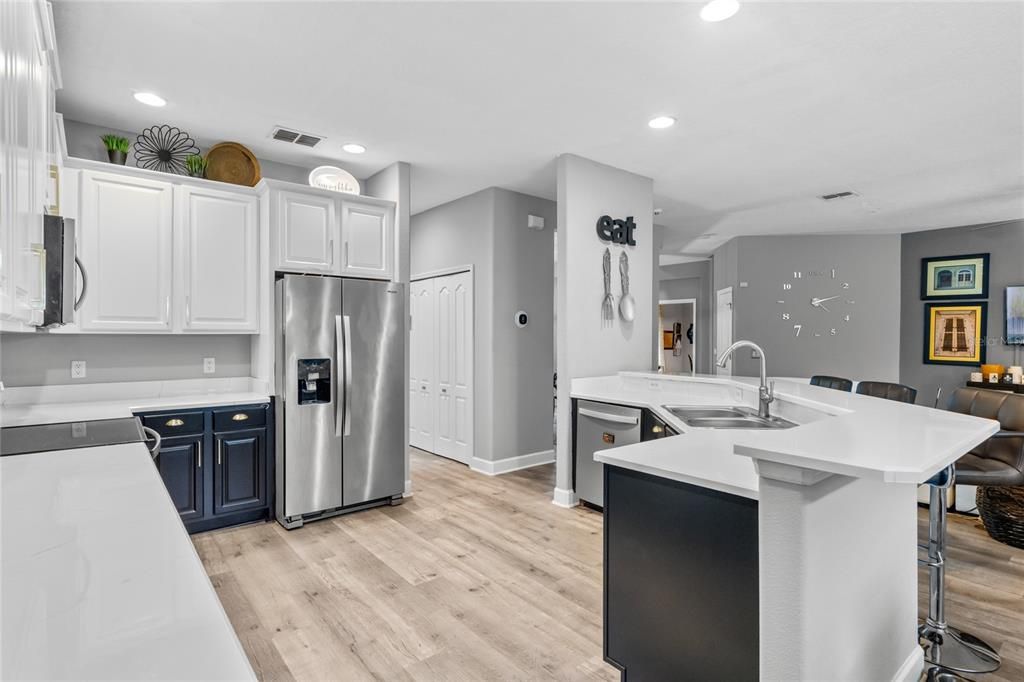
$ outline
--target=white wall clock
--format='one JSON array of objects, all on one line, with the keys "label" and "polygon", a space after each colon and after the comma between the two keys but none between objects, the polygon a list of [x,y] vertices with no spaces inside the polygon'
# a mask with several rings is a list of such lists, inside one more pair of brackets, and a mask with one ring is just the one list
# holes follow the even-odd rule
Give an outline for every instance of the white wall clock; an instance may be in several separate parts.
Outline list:
[{"label": "white wall clock", "polygon": [[855,301],[852,297],[852,285],[840,276],[835,267],[823,270],[795,271],[781,285],[782,291],[777,303],[779,310],[778,314],[780,321],[790,328],[794,337],[831,338],[841,335],[854,316],[853,309]]}]

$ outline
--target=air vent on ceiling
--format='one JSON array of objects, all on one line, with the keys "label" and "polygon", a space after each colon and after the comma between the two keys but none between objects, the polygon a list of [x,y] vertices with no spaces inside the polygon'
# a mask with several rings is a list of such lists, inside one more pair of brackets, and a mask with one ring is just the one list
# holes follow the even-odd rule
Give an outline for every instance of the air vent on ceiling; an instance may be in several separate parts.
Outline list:
[{"label": "air vent on ceiling", "polygon": [[830,201],[848,198],[850,197],[859,196],[856,192],[850,191],[842,191],[840,192],[822,195],[821,194],[819,198],[825,201]]},{"label": "air vent on ceiling", "polygon": [[271,134],[273,139],[309,147],[314,147],[322,141],[323,137],[310,134],[304,133],[281,127],[275,127]]}]

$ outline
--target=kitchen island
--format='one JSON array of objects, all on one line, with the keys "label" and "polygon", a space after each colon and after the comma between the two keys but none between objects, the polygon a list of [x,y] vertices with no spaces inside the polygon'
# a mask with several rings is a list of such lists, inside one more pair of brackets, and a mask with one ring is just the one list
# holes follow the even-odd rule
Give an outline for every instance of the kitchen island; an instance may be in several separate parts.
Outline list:
[{"label": "kitchen island", "polygon": [[797,425],[791,429],[692,429],[665,406],[757,406],[757,382],[745,378],[679,377],[624,372],[614,376],[573,380],[572,398],[649,409],[681,435],[597,452],[591,456],[605,465],[605,658],[637,680],[684,669],[711,678],[779,680],[916,680],[924,665],[917,639],[916,487],[999,429],[992,421],[811,386],[797,380],[778,380],[772,413]]}]

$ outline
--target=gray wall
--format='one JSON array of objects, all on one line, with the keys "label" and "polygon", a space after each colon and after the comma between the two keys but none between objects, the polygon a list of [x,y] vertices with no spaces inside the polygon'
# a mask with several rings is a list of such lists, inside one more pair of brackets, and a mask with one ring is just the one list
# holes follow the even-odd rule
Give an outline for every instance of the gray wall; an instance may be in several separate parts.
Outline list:
[{"label": "gray wall", "polygon": [[[139,132],[126,131],[72,120],[65,118],[64,123],[69,156],[92,160],[107,161],[108,157],[101,136],[110,133],[126,137],[133,146]],[[258,158],[262,177],[308,185],[308,176],[311,169]],[[206,140],[196,140],[197,145],[204,154],[213,143]],[[127,163],[131,166],[135,166],[133,149],[130,149]]]},{"label": "gray wall", "polygon": [[[899,375],[900,322],[900,235],[812,235],[800,236],[738,237],[714,252],[714,290],[733,286],[734,340],[747,339],[757,342],[765,349],[770,375],[807,377],[820,372],[853,378],[896,381]],[[733,371],[735,375],[755,376],[760,363],[743,350],[736,357]],[[839,294],[856,302],[851,306],[835,300],[829,314],[809,305],[811,297],[825,298]],[[799,338],[795,335],[794,324],[803,324]],[[849,282],[851,287],[844,293],[839,284]],[[793,289],[785,291],[782,284],[793,283]],[[848,323],[841,319],[848,312],[852,318]],[[794,271],[804,273],[802,278],[794,279]],[[781,319],[784,312],[791,314],[791,320]],[[838,272],[835,281],[831,277],[831,268]],[[833,327],[839,332],[834,337],[829,333]]]},{"label": "gray wall", "polygon": [[[556,217],[555,202],[492,187],[411,217],[410,239],[411,275],[471,264],[474,269],[474,396],[474,456],[485,460],[498,460],[552,449],[551,385],[554,359],[553,334],[553,236]],[[542,232],[525,228],[528,214],[543,216],[547,225]],[[514,313],[521,309],[529,312],[531,323],[523,330],[513,324]]]},{"label": "gray wall", "polygon": [[[66,384],[75,382],[94,383],[222,377],[242,377],[250,375],[250,337],[242,335],[203,335],[199,336],[66,334],[37,333],[33,334],[0,334],[0,377],[7,386],[24,386]],[[73,381],[70,376],[71,360],[85,360],[87,364],[87,378]],[[206,376],[202,371],[203,357],[215,357],[217,373]]]},{"label": "gray wall", "polygon": [[931,365],[923,363],[925,302],[920,300],[920,270],[922,258],[951,256],[973,253],[990,253],[987,338],[987,362],[1006,366],[1023,364],[1024,356],[1020,346],[1007,346],[1002,343],[1004,331],[1004,298],[1006,285],[1024,285],[1024,220],[990,226],[970,226],[911,233],[902,236],[902,341],[900,353],[900,381],[919,389],[918,403],[932,405],[937,389],[941,387],[946,398],[953,389],[964,384],[975,367]]},{"label": "gray wall", "polygon": [[698,347],[694,362],[697,373],[712,373],[713,314],[714,300],[711,271],[711,260],[663,266],[658,268],[659,285],[658,300],[668,300],[692,298],[696,299],[695,340]]}]

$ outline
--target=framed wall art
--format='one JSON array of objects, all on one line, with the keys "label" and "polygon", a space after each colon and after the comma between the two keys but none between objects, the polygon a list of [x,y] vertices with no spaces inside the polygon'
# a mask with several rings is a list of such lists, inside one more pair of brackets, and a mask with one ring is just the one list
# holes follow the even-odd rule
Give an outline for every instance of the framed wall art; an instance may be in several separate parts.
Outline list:
[{"label": "framed wall art", "polygon": [[1005,300],[1005,343],[1011,345],[1024,345],[1024,284],[1006,287]]},{"label": "framed wall art", "polygon": [[923,258],[921,265],[921,300],[931,300],[981,299],[988,297],[989,275],[989,253],[943,257]]},{"label": "framed wall art", "polygon": [[959,304],[926,304],[924,326],[926,332],[923,362],[930,364],[978,366],[986,361],[985,333],[987,322],[987,302]]}]

